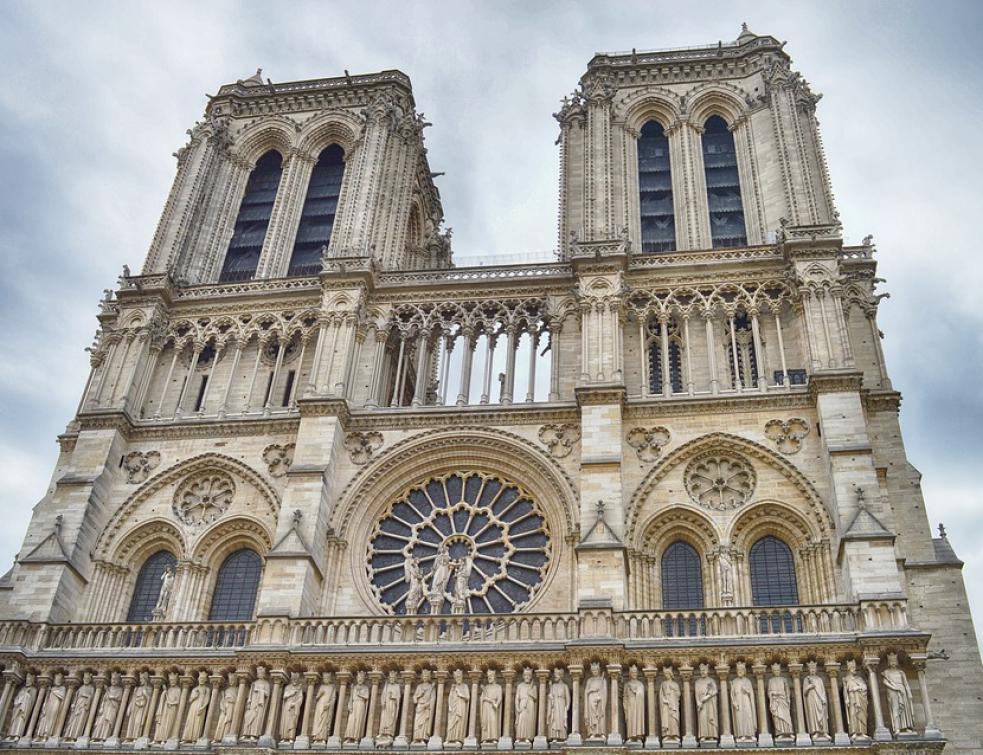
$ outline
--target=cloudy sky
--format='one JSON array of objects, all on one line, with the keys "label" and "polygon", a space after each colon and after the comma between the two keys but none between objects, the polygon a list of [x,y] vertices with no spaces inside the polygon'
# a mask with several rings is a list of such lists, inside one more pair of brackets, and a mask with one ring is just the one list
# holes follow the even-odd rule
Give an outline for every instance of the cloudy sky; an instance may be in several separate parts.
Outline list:
[{"label": "cloudy sky", "polygon": [[893,382],[904,394],[902,418],[910,460],[922,473],[930,520],[946,522],[956,552],[964,561],[977,616],[983,619],[983,508],[979,499],[983,396],[973,377],[983,373],[983,261],[974,241],[983,210],[980,146],[983,2],[700,2],[413,2],[289,3],[0,2],[0,316],[9,329],[0,367],[0,533],[0,573],[13,561],[34,504],[43,495],[56,454],[55,438],[74,412],[85,378],[97,300],[126,264],[139,269],[174,173],[173,154],[205,107],[205,94],[260,67],[277,82],[399,67],[411,76],[419,107],[435,125],[427,133],[432,169],[448,174],[438,180],[458,256],[513,254],[551,248],[556,238],[557,127],[550,114],[574,86],[593,52],[694,45],[734,39],[745,20],[752,30],[784,39],[796,66],[824,96],[819,109],[833,183],[849,244],[872,232],[890,300],[881,307],[880,323]]}]

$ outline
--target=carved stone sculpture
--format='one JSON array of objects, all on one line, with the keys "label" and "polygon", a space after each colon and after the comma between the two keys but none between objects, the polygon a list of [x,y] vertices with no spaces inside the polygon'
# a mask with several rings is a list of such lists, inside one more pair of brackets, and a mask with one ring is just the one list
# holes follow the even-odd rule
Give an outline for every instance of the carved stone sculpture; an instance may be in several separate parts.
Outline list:
[{"label": "carved stone sculpture", "polygon": [[624,685],[623,702],[626,739],[630,741],[639,741],[645,738],[645,686],[638,678],[638,671],[637,666],[633,665],[628,670],[628,678]]},{"label": "carved stone sculpture", "polygon": [[769,704],[769,709],[772,715],[775,739],[790,739],[794,737],[790,706],[791,696],[788,682],[781,672],[781,666],[778,662],[771,665],[772,675],[768,680],[767,687],[767,692]]},{"label": "carved stone sculpture", "polygon": [[304,690],[300,673],[295,671],[291,673],[288,683],[284,688],[281,708],[280,723],[280,741],[292,742],[296,737],[301,709],[304,698]]},{"label": "carved stone sculpture", "polygon": [[912,693],[905,672],[899,667],[897,654],[889,653],[887,657],[888,667],[881,674],[885,688],[892,731],[896,734],[908,734],[914,732]]},{"label": "carved stone sculpture", "polygon": [[445,543],[441,543],[434,559],[434,564],[431,579],[429,598],[432,603],[436,603],[438,607],[442,604],[446,591],[447,585],[450,579],[453,568],[447,547]]},{"label": "carved stone sculpture", "polygon": [[547,718],[546,722],[547,730],[547,737],[549,741],[566,741],[568,734],[568,727],[567,722],[569,709],[571,701],[569,688],[564,680],[562,668],[555,668],[553,672],[553,678],[550,684],[548,695]]},{"label": "carved stone sculpture", "polygon": [[480,697],[480,710],[481,740],[483,745],[489,745],[497,742],[501,736],[501,719],[503,692],[502,687],[497,681],[495,670],[491,669],[486,672],[486,682],[483,686]]},{"label": "carved stone sculpture", "polygon": [[809,732],[813,739],[828,739],[828,701],[823,680],[818,674],[816,662],[810,661],[807,665],[808,673],[803,680],[803,701],[807,726]]},{"label": "carved stone sculpture", "polygon": [[348,705],[348,718],[346,724],[344,739],[345,743],[354,743],[359,742],[363,735],[367,718],[370,690],[366,682],[366,674],[365,670],[359,670],[351,687]]},{"label": "carved stone sculpture", "polygon": [[331,734],[337,696],[337,690],[332,672],[322,672],[321,681],[316,692],[314,703],[311,738],[313,742],[324,743]]},{"label": "carved stone sculpture", "polygon": [[666,666],[663,671],[664,679],[660,685],[659,696],[661,731],[663,739],[672,742],[678,742],[680,738],[680,704],[681,692],[678,682],[675,682],[673,668]]},{"label": "carved stone sculpture", "polygon": [[156,717],[156,723],[154,741],[159,742],[164,742],[174,736],[181,696],[181,691],[177,672],[171,672],[168,676],[168,685],[160,696]]},{"label": "carved stone sculpture", "polygon": [[182,733],[181,740],[185,742],[196,742],[204,734],[205,720],[211,695],[211,691],[208,685],[208,673],[203,671],[198,674],[198,684],[191,690],[187,701],[186,716]]},{"label": "carved stone sculpture", "polygon": [[91,737],[92,741],[103,741],[112,736],[116,719],[118,715],[123,695],[123,688],[121,684],[121,678],[119,672],[112,672],[110,676],[110,682],[103,694],[102,699],[93,727]]},{"label": "carved stone sculpture", "polygon": [[187,525],[196,526],[212,522],[219,518],[230,506],[235,495],[236,488],[232,477],[222,470],[213,470],[195,475],[187,479],[178,486],[172,504],[172,508],[176,516]]},{"label": "carved stone sculpture", "polygon": [[701,743],[715,742],[719,735],[717,712],[718,693],[719,693],[717,682],[709,674],[709,665],[704,663],[699,665],[699,675],[694,682],[694,688],[697,711],[697,720],[698,738]]},{"label": "carved stone sculpture", "polygon": [[148,672],[140,672],[139,683],[131,692],[129,705],[127,711],[127,720],[124,735],[124,739],[132,741],[142,736],[144,725],[148,715],[153,715],[149,708],[152,694]]},{"label": "carved stone sculpture", "polygon": [[584,697],[584,710],[587,738],[595,741],[606,739],[606,721],[607,687],[606,681],[602,673],[599,663],[593,662],[590,668],[590,675],[585,682]]},{"label": "carved stone sculpture", "polygon": [[524,668],[521,680],[516,686],[515,695],[515,741],[525,743],[532,742],[536,734],[538,691],[533,678],[533,671],[529,668]]},{"label": "carved stone sculpture", "polygon": [[687,467],[684,474],[684,480],[687,490],[694,502],[702,506],[713,510],[724,511],[740,507],[750,499],[756,484],[756,476],[752,465],[744,459],[730,452],[712,451],[697,456]]},{"label": "carved stone sculpture", "polygon": [[754,742],[756,733],[756,713],[753,684],[746,674],[746,664],[739,661],[736,665],[736,676],[731,683],[730,687],[733,727],[733,733],[737,742]]},{"label": "carved stone sculpture", "polygon": [[287,472],[292,463],[295,446],[293,443],[284,445],[273,444],[266,447],[263,452],[262,457],[267,466],[270,476],[276,478],[284,476]]},{"label": "carved stone sculpture", "polygon": [[35,739],[41,739],[58,736],[57,725],[67,693],[67,689],[64,683],[64,677],[62,673],[56,673],[44,703],[42,711],[38,719],[35,734]]},{"label": "carved stone sculpture", "polygon": [[549,424],[542,426],[539,432],[539,440],[546,445],[551,455],[557,458],[563,458],[567,456],[580,439],[581,433],[579,424],[566,423],[568,424]]},{"label": "carved stone sculpture", "polygon": [[467,734],[468,715],[470,700],[470,689],[464,679],[464,672],[460,669],[455,669],[453,673],[453,680],[448,691],[448,712],[445,744],[453,746],[462,744]]},{"label": "carved stone sculpture", "polygon": [[405,604],[405,612],[412,615],[418,614],[425,599],[426,583],[418,560],[410,556],[404,563],[404,576],[409,588],[406,595]]},{"label": "carved stone sculpture", "polygon": [[35,675],[29,671],[25,676],[25,683],[18,692],[13,704],[11,715],[7,730],[8,739],[17,739],[24,736],[38,693],[38,689],[35,685]]},{"label": "carved stone sculpture", "polygon": [[227,685],[222,692],[218,702],[218,715],[214,732],[214,740],[220,741],[233,734],[233,721],[237,689],[235,673],[229,672],[227,681]]},{"label": "carved stone sculpture", "polygon": [[390,670],[387,680],[382,689],[380,702],[381,711],[377,743],[386,744],[391,744],[397,732],[402,691],[398,675],[395,670]]},{"label": "carved stone sculpture", "polygon": [[263,728],[271,692],[270,683],[266,675],[266,669],[260,665],[256,670],[256,677],[251,684],[242,725],[242,738],[248,740],[255,740],[263,734]]},{"label": "carved stone sculpture", "polygon": [[432,679],[432,672],[428,669],[422,669],[421,674],[421,679],[414,692],[413,697],[414,709],[413,744],[425,744],[431,735],[436,699],[436,691]]},{"label": "carved stone sculpture", "polygon": [[161,586],[157,601],[152,612],[153,621],[163,621],[166,617],[175,579],[174,570],[169,566],[165,568],[161,578]]},{"label": "carved stone sculpture", "polygon": [[868,707],[869,703],[868,692],[868,686],[862,675],[857,673],[855,661],[851,659],[847,661],[847,668],[842,679],[843,695],[845,703],[848,732],[854,740],[868,739]]},{"label": "carved stone sculpture", "polygon": [[92,683],[92,673],[85,671],[82,677],[82,682],[75,692],[65,726],[63,737],[67,740],[75,740],[83,736],[95,692],[95,688]]},{"label": "carved stone sculpture", "polygon": [[131,484],[138,484],[144,482],[149,476],[151,471],[159,465],[161,458],[161,454],[156,450],[147,452],[134,451],[124,455],[122,464],[127,476],[127,482]]},{"label": "carved stone sculpture", "polygon": [[802,444],[802,440],[808,435],[809,426],[805,419],[793,418],[786,421],[775,419],[768,421],[764,428],[764,433],[767,438],[776,444],[777,449],[782,453],[788,455],[798,452]]},{"label": "carved stone sculpture", "polygon": [[626,437],[627,444],[633,448],[641,461],[650,463],[656,461],[660,456],[663,448],[669,443],[671,436],[667,428],[660,426],[650,428],[638,427],[631,430]]}]

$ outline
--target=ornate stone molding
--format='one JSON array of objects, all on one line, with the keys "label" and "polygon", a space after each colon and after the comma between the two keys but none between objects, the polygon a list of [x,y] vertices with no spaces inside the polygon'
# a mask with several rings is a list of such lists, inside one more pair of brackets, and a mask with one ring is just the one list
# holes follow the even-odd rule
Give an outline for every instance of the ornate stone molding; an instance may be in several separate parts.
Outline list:
[{"label": "ornate stone molding", "polygon": [[384,438],[382,434],[374,431],[362,432],[356,432],[346,434],[344,442],[345,447],[350,457],[355,464],[364,465],[371,461],[375,452],[383,446]]},{"label": "ornate stone molding", "polygon": [[580,426],[572,423],[566,424],[547,424],[540,428],[538,435],[540,440],[547,448],[554,458],[562,458],[568,456],[575,445],[579,442],[581,435]]},{"label": "ornate stone molding", "polygon": [[293,455],[295,446],[292,442],[284,445],[276,444],[271,444],[264,449],[262,457],[264,461],[267,465],[270,476],[275,478],[285,476],[293,461]]},{"label": "ornate stone molding", "polygon": [[658,460],[664,447],[668,444],[671,438],[670,432],[667,428],[659,426],[649,428],[639,427],[632,430],[626,435],[626,443],[633,448],[641,461],[650,463]]},{"label": "ornate stone molding", "polygon": [[145,481],[149,476],[152,470],[156,468],[159,464],[161,459],[161,454],[155,450],[146,452],[134,451],[129,453],[124,456],[122,465],[126,473],[128,483],[133,484],[139,484]]},{"label": "ornate stone molding", "polygon": [[788,420],[774,419],[767,422],[764,427],[764,435],[775,444],[777,449],[782,453],[788,455],[796,453],[801,449],[802,441],[809,433],[809,425],[806,420],[799,418],[792,418]]},{"label": "ornate stone molding", "polygon": [[235,496],[236,488],[232,477],[224,471],[215,470],[202,472],[189,477],[179,485],[174,495],[172,506],[175,516],[184,523],[193,526],[198,526],[216,521],[230,506]]},{"label": "ornate stone molding", "polygon": [[724,511],[741,507],[750,500],[755,488],[757,478],[753,467],[747,460],[732,452],[721,450],[713,450],[695,457],[688,465],[684,473],[684,480],[687,491],[694,502],[705,508],[718,511]]}]

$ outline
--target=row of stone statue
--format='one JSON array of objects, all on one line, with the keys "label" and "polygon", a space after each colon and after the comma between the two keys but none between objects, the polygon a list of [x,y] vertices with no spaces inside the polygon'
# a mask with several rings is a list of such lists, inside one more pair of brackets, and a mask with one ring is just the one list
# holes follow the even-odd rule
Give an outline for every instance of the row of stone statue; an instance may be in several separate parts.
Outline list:
[{"label": "row of stone statue", "polygon": [[[839,680],[839,664],[826,664],[827,679],[821,677],[817,663],[789,664],[787,676],[779,663],[753,666],[756,684],[749,678],[746,664],[709,666],[642,668],[592,662],[585,675],[579,667],[512,671],[441,671],[269,672],[263,667],[233,673],[161,676],[81,673],[38,677],[29,671],[21,679],[17,669],[4,671],[6,682],[0,702],[0,722],[10,714],[5,737],[21,745],[73,743],[79,749],[95,743],[113,747],[126,742],[138,749],[154,743],[172,750],[187,742],[203,747],[215,742],[308,747],[513,748],[547,749],[549,742],[625,744],[632,746],[794,742],[801,744],[870,740],[869,702],[875,711],[874,737],[891,739],[883,723],[876,661],[866,663],[867,679],[850,659]],[[895,737],[915,736],[912,691],[894,653],[880,672]],[[926,733],[934,728],[928,707]]]}]

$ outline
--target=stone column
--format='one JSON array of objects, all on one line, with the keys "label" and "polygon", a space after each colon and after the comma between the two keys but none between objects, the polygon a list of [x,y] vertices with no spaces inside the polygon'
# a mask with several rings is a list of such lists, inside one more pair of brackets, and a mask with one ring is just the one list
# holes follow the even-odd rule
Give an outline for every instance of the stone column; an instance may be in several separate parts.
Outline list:
[{"label": "stone column", "polygon": [[509,325],[506,330],[507,338],[506,368],[505,373],[505,381],[500,398],[501,405],[509,405],[513,403],[515,375],[515,367],[517,344],[517,329],[515,325]]},{"label": "stone column", "polygon": [[443,745],[443,731],[446,703],[444,696],[445,683],[449,673],[445,670],[437,670],[434,675],[437,679],[436,702],[436,713],[432,735],[428,743],[427,750],[441,750]]},{"label": "stone column", "polygon": [[688,310],[684,313],[683,322],[683,328],[684,348],[686,372],[686,379],[687,393],[692,396],[695,392],[695,386],[693,377],[692,358],[690,345],[691,343],[689,326],[690,314]]},{"label": "stone column", "polygon": [[417,360],[416,381],[414,395],[412,402],[412,406],[420,406],[425,402],[426,394],[427,365],[429,353],[429,346],[430,334],[426,331],[422,331],[419,336],[417,347],[418,351],[417,356]]},{"label": "stone column", "polygon": [[277,335],[277,354],[267,392],[263,404],[264,413],[268,413],[272,408],[273,398],[280,371],[282,367],[283,359],[287,344],[284,339],[286,335],[281,333]]},{"label": "stone column", "polygon": [[37,678],[37,685],[39,689],[29,720],[27,727],[24,734],[18,742],[18,746],[30,746],[36,727],[38,719],[43,708],[51,682],[51,678],[46,675],[42,675]]},{"label": "stone column", "polygon": [[250,680],[251,675],[249,671],[241,669],[236,672],[238,683],[231,730],[223,739],[222,744],[235,744],[238,740],[242,724],[247,696],[247,686]]},{"label": "stone column", "polygon": [[242,348],[242,344],[240,340],[236,339],[235,344],[235,348],[228,378],[217,413],[220,419],[224,417],[227,409],[232,387],[234,383],[241,356]]},{"label": "stone column", "polygon": [[774,740],[769,730],[768,715],[768,705],[766,696],[765,679],[767,668],[765,665],[758,663],[752,667],[752,671],[755,677],[756,683],[756,708],[758,723],[758,745],[762,747],[774,745]]},{"label": "stone column", "polygon": [[539,339],[539,331],[529,331],[530,343],[530,356],[529,361],[527,390],[525,399],[526,403],[533,403],[535,400],[535,384],[537,355]]},{"label": "stone column", "polygon": [[161,419],[163,411],[163,406],[179,356],[184,350],[183,344],[179,345],[176,341],[172,343],[172,349],[173,353],[171,362],[153,415],[153,419]]},{"label": "stone column", "polygon": [[192,382],[200,355],[205,345],[196,341],[193,345],[191,357],[186,374],[184,383],[180,392],[177,405],[175,409],[174,418],[178,418],[184,415],[185,409],[185,404]]},{"label": "stone column", "polygon": [[71,706],[73,697],[81,682],[78,676],[78,670],[71,672],[65,679],[66,692],[59,713],[55,726],[55,730],[46,742],[46,747],[56,747],[60,745],[61,741],[61,737],[64,727],[65,721]]},{"label": "stone column", "polygon": [[663,396],[667,398],[672,395],[672,387],[670,371],[669,352],[668,323],[668,315],[660,314],[658,319],[660,328],[660,353],[662,376],[662,390]]},{"label": "stone column", "polygon": [[720,732],[719,747],[724,748],[736,747],[736,743],[731,728],[731,711],[729,695],[729,664],[719,664],[715,668],[719,681],[719,689],[718,698],[720,713]]},{"label": "stone column", "polygon": [[874,741],[892,741],[892,736],[890,731],[884,724],[882,704],[877,670],[880,661],[879,657],[864,657],[864,665],[868,673],[868,685],[871,703],[873,707],[875,728]]},{"label": "stone column", "polygon": [[336,674],[336,678],[338,682],[337,703],[336,713],[333,722],[333,730],[326,744],[328,749],[341,749],[342,745],[342,735],[344,731],[343,725],[346,711],[346,696],[348,683],[351,677],[351,673],[346,671],[341,671]]},{"label": "stone column", "polygon": [[756,373],[755,377],[757,381],[759,391],[764,392],[767,390],[767,371],[765,367],[765,357],[760,336],[760,328],[757,309],[753,308],[749,310],[751,320],[752,335],[756,360]]},{"label": "stone column", "polygon": [[620,664],[608,664],[607,671],[610,681],[609,699],[610,703],[610,713],[609,732],[607,740],[608,745],[619,746],[623,744],[623,740],[620,730],[620,705],[619,682],[621,674],[621,668]]},{"label": "stone column", "polygon": [[705,327],[707,346],[707,358],[709,377],[709,385],[711,393],[715,395],[719,392],[719,382],[717,374],[715,343],[713,328],[713,314],[712,310],[708,310],[703,313],[705,323]]},{"label": "stone column", "polygon": [[934,720],[927,682],[926,667],[927,663],[925,658],[914,658],[913,664],[917,674],[925,720],[925,725],[923,739],[942,739],[942,734]]},{"label": "stone column", "polygon": [[[185,674],[180,677],[181,692],[177,714],[171,730],[168,735],[168,739],[164,747],[165,750],[177,750],[180,739],[181,730],[190,690],[194,683],[194,678],[190,675]],[[152,715],[152,710],[148,712],[148,717]]]},{"label": "stone column", "polygon": [[486,333],[486,359],[484,367],[483,384],[481,397],[479,403],[484,405],[490,403],[491,380],[496,342],[496,338],[494,334]]},{"label": "stone column", "polygon": [[202,734],[196,745],[196,749],[206,749],[210,746],[214,724],[215,715],[219,705],[219,699],[221,695],[221,686],[223,682],[223,676],[219,673],[214,673],[209,676],[210,692],[208,705]]},{"label": "stone column", "polygon": [[272,689],[267,714],[267,718],[265,730],[258,743],[259,747],[276,747],[276,729],[280,714],[282,686],[286,678],[286,672],[282,669],[276,669],[269,674],[272,680]]},{"label": "stone column", "polygon": [[442,338],[443,348],[443,358],[440,366],[438,404],[444,407],[447,403],[449,374],[449,369],[454,343],[454,336],[449,333],[445,333]]},{"label": "stone column", "polygon": [[656,713],[658,705],[656,687],[656,681],[658,669],[654,667],[644,667],[643,672],[646,681],[647,725],[647,735],[644,742],[645,749],[658,749],[660,745],[660,739]]},{"label": "stone column", "polygon": [[389,332],[382,328],[376,327],[374,331],[375,345],[375,352],[373,360],[373,368],[367,397],[364,406],[367,408],[377,408],[379,404],[380,381],[382,374],[386,345],[388,341]]},{"label": "stone column", "polygon": [[12,701],[14,688],[22,679],[22,677],[16,668],[9,667],[2,672],[4,679],[4,684],[2,694],[0,694],[0,725],[6,722],[6,718]]},{"label": "stone column", "polygon": [[698,741],[695,734],[694,700],[691,682],[693,673],[692,667],[684,666],[679,669],[680,677],[683,683],[682,688],[683,714],[683,727],[682,748],[698,748]]},{"label": "stone column", "polygon": [[[83,730],[82,735],[76,741],[74,745],[76,749],[84,749],[88,748],[92,729],[107,682],[107,676],[102,673],[94,677],[94,692],[93,697]],[[0,721],[4,720],[5,715],[0,715]],[[5,714],[5,711],[0,710],[0,714]]]},{"label": "stone column", "polygon": [[559,321],[555,323],[551,322],[549,326],[550,341],[551,368],[549,401],[559,401],[560,356],[560,337],[562,329],[562,325]]},{"label": "stone column", "polygon": [[468,674],[471,684],[468,729],[467,736],[463,744],[463,749],[478,749],[477,726],[477,718],[480,705],[479,696],[479,682],[481,674],[480,670],[472,669]]},{"label": "stone column", "polygon": [[538,684],[537,731],[533,741],[533,749],[540,750],[548,749],[548,741],[546,735],[547,691],[547,682],[549,678],[549,670],[541,668],[535,671]]},{"label": "stone column", "polygon": [[515,671],[511,669],[507,669],[503,671],[503,677],[505,681],[505,687],[503,703],[504,709],[504,719],[502,733],[498,745],[498,750],[511,750],[513,746],[513,717],[514,713],[513,684],[515,675]]},{"label": "stone column", "polygon": [[104,745],[107,749],[119,747],[119,742],[122,726],[126,711],[132,691],[135,684],[135,677],[127,675],[123,677],[123,692],[113,730],[112,737],[104,742]]},{"label": "stone column", "polygon": [[375,716],[378,700],[379,686],[382,675],[380,671],[374,670],[369,673],[370,685],[370,694],[369,705],[366,720],[366,726],[365,733],[359,744],[359,749],[366,750],[375,749]]},{"label": "stone column", "polygon": [[474,338],[474,334],[470,328],[462,328],[462,336],[464,340],[462,354],[462,364],[459,391],[456,401],[456,406],[464,406],[468,404],[470,399],[470,386],[474,352],[476,347],[476,342]]},{"label": "stone column", "polygon": [[793,692],[795,712],[796,746],[808,746],[812,744],[812,740],[810,735],[806,730],[806,726],[802,694],[801,681],[801,672],[803,667],[801,663],[788,663],[788,669],[793,681]]},{"label": "stone column", "polygon": [[843,712],[840,694],[839,676],[840,664],[836,662],[826,662],[825,667],[829,683],[829,691],[828,700],[829,706],[832,710],[832,722],[834,730],[834,745],[848,745],[852,742],[844,729]]},{"label": "stone column", "polygon": [[412,684],[415,678],[414,672],[410,671],[403,671],[401,674],[403,681],[403,696],[401,710],[401,716],[398,736],[394,739],[393,746],[394,749],[404,749],[409,747],[408,729],[410,724],[411,718]]},{"label": "stone column", "polygon": [[308,671],[303,675],[307,684],[306,689],[303,715],[301,733],[295,740],[293,747],[298,750],[310,748],[310,730],[314,705],[314,696],[316,684],[321,676],[316,672]]}]

